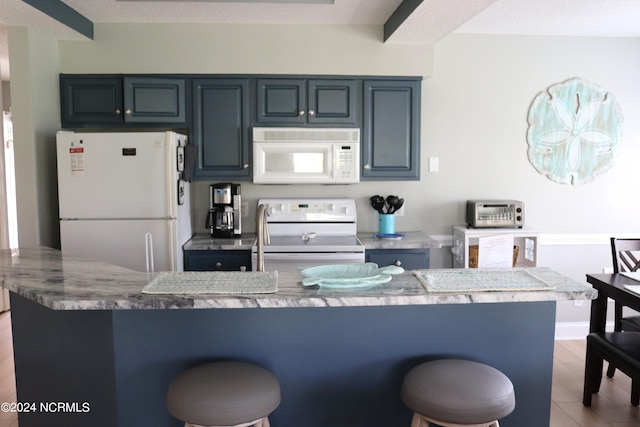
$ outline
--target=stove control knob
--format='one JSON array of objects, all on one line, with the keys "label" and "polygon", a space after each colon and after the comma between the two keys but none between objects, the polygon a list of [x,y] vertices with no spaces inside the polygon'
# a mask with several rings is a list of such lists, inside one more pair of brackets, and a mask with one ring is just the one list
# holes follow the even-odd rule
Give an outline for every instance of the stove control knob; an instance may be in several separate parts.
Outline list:
[{"label": "stove control knob", "polygon": [[336,209],[336,205],[334,203],[330,203],[328,206],[329,211],[334,211]]}]

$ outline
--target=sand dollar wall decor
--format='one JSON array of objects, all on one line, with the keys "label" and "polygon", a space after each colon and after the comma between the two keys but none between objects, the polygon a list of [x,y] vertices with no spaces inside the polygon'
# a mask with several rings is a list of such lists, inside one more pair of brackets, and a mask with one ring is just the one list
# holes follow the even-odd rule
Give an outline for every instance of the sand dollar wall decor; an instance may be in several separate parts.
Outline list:
[{"label": "sand dollar wall decor", "polygon": [[575,78],[553,85],[546,91],[539,93],[533,101],[528,114],[529,127],[527,132],[528,158],[537,171],[557,183],[577,185],[587,183],[611,168],[618,153],[618,147],[621,140],[622,114],[621,109],[614,96],[601,87],[583,79]]}]

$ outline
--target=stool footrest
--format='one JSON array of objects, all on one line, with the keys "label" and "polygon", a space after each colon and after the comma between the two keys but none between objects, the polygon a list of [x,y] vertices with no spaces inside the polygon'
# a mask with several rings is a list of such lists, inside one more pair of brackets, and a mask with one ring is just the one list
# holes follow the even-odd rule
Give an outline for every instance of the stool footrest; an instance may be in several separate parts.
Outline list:
[{"label": "stool footrest", "polygon": [[465,424],[449,423],[442,421],[430,418],[414,412],[411,427],[428,427],[432,424],[436,424],[442,427],[499,427],[499,422],[496,420],[488,423],[474,424]]}]

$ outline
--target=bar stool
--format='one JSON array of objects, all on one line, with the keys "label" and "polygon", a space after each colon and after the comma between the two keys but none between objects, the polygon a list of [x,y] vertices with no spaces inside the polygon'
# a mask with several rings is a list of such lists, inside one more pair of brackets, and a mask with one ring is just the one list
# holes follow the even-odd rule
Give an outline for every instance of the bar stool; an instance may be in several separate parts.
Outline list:
[{"label": "bar stool", "polygon": [[268,416],[280,405],[280,386],[276,377],[268,371],[254,364],[234,361],[222,361],[204,364],[190,369],[177,376],[170,384],[167,395],[167,408],[172,415],[185,423],[185,427],[270,427]]},{"label": "bar stool", "polygon": [[515,396],[512,382],[501,372],[494,368],[484,364],[471,361],[455,359],[442,359],[423,363],[413,368],[405,375],[401,391],[401,397],[406,406],[414,411],[411,427],[428,427],[430,422],[446,427],[499,427],[498,420],[511,413],[515,407]]}]

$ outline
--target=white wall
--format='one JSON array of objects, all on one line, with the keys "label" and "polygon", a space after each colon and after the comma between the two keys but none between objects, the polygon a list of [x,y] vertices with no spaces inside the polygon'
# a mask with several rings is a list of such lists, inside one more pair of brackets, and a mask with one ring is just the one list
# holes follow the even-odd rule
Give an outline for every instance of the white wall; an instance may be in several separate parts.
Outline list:
[{"label": "white wall", "polygon": [[[636,197],[627,197],[632,190],[629,184],[640,180],[640,169],[635,165],[640,157],[640,123],[635,119],[640,112],[640,81],[637,77],[640,67],[640,39],[613,39],[482,36],[450,36],[436,45],[433,77],[424,82],[423,149],[427,154],[440,157],[440,173],[427,175],[426,189],[429,198],[430,226],[438,232],[447,230],[452,218],[461,218],[462,205],[459,201],[471,198],[514,198],[526,203],[527,224],[551,233],[593,233],[640,232],[640,225],[634,213],[640,204]],[[602,86],[616,97],[624,113],[623,140],[617,165],[610,171],[589,184],[578,186],[556,184],[538,173],[528,162],[526,137],[528,108],[534,97],[552,85],[574,77],[580,77]]]},{"label": "white wall", "polygon": [[60,126],[58,67],[58,47],[57,42],[33,29],[22,27],[9,27],[9,44],[15,152],[18,233],[20,246],[34,245],[59,246],[59,236],[57,200],[57,183],[55,157],[55,132]]},{"label": "white wall", "polygon": [[431,75],[433,47],[414,45],[386,45],[382,43],[382,26],[272,25],[150,24],[95,24],[94,29],[94,41],[64,41],[60,43],[60,55],[61,73],[236,73],[321,74],[350,74]]}]

